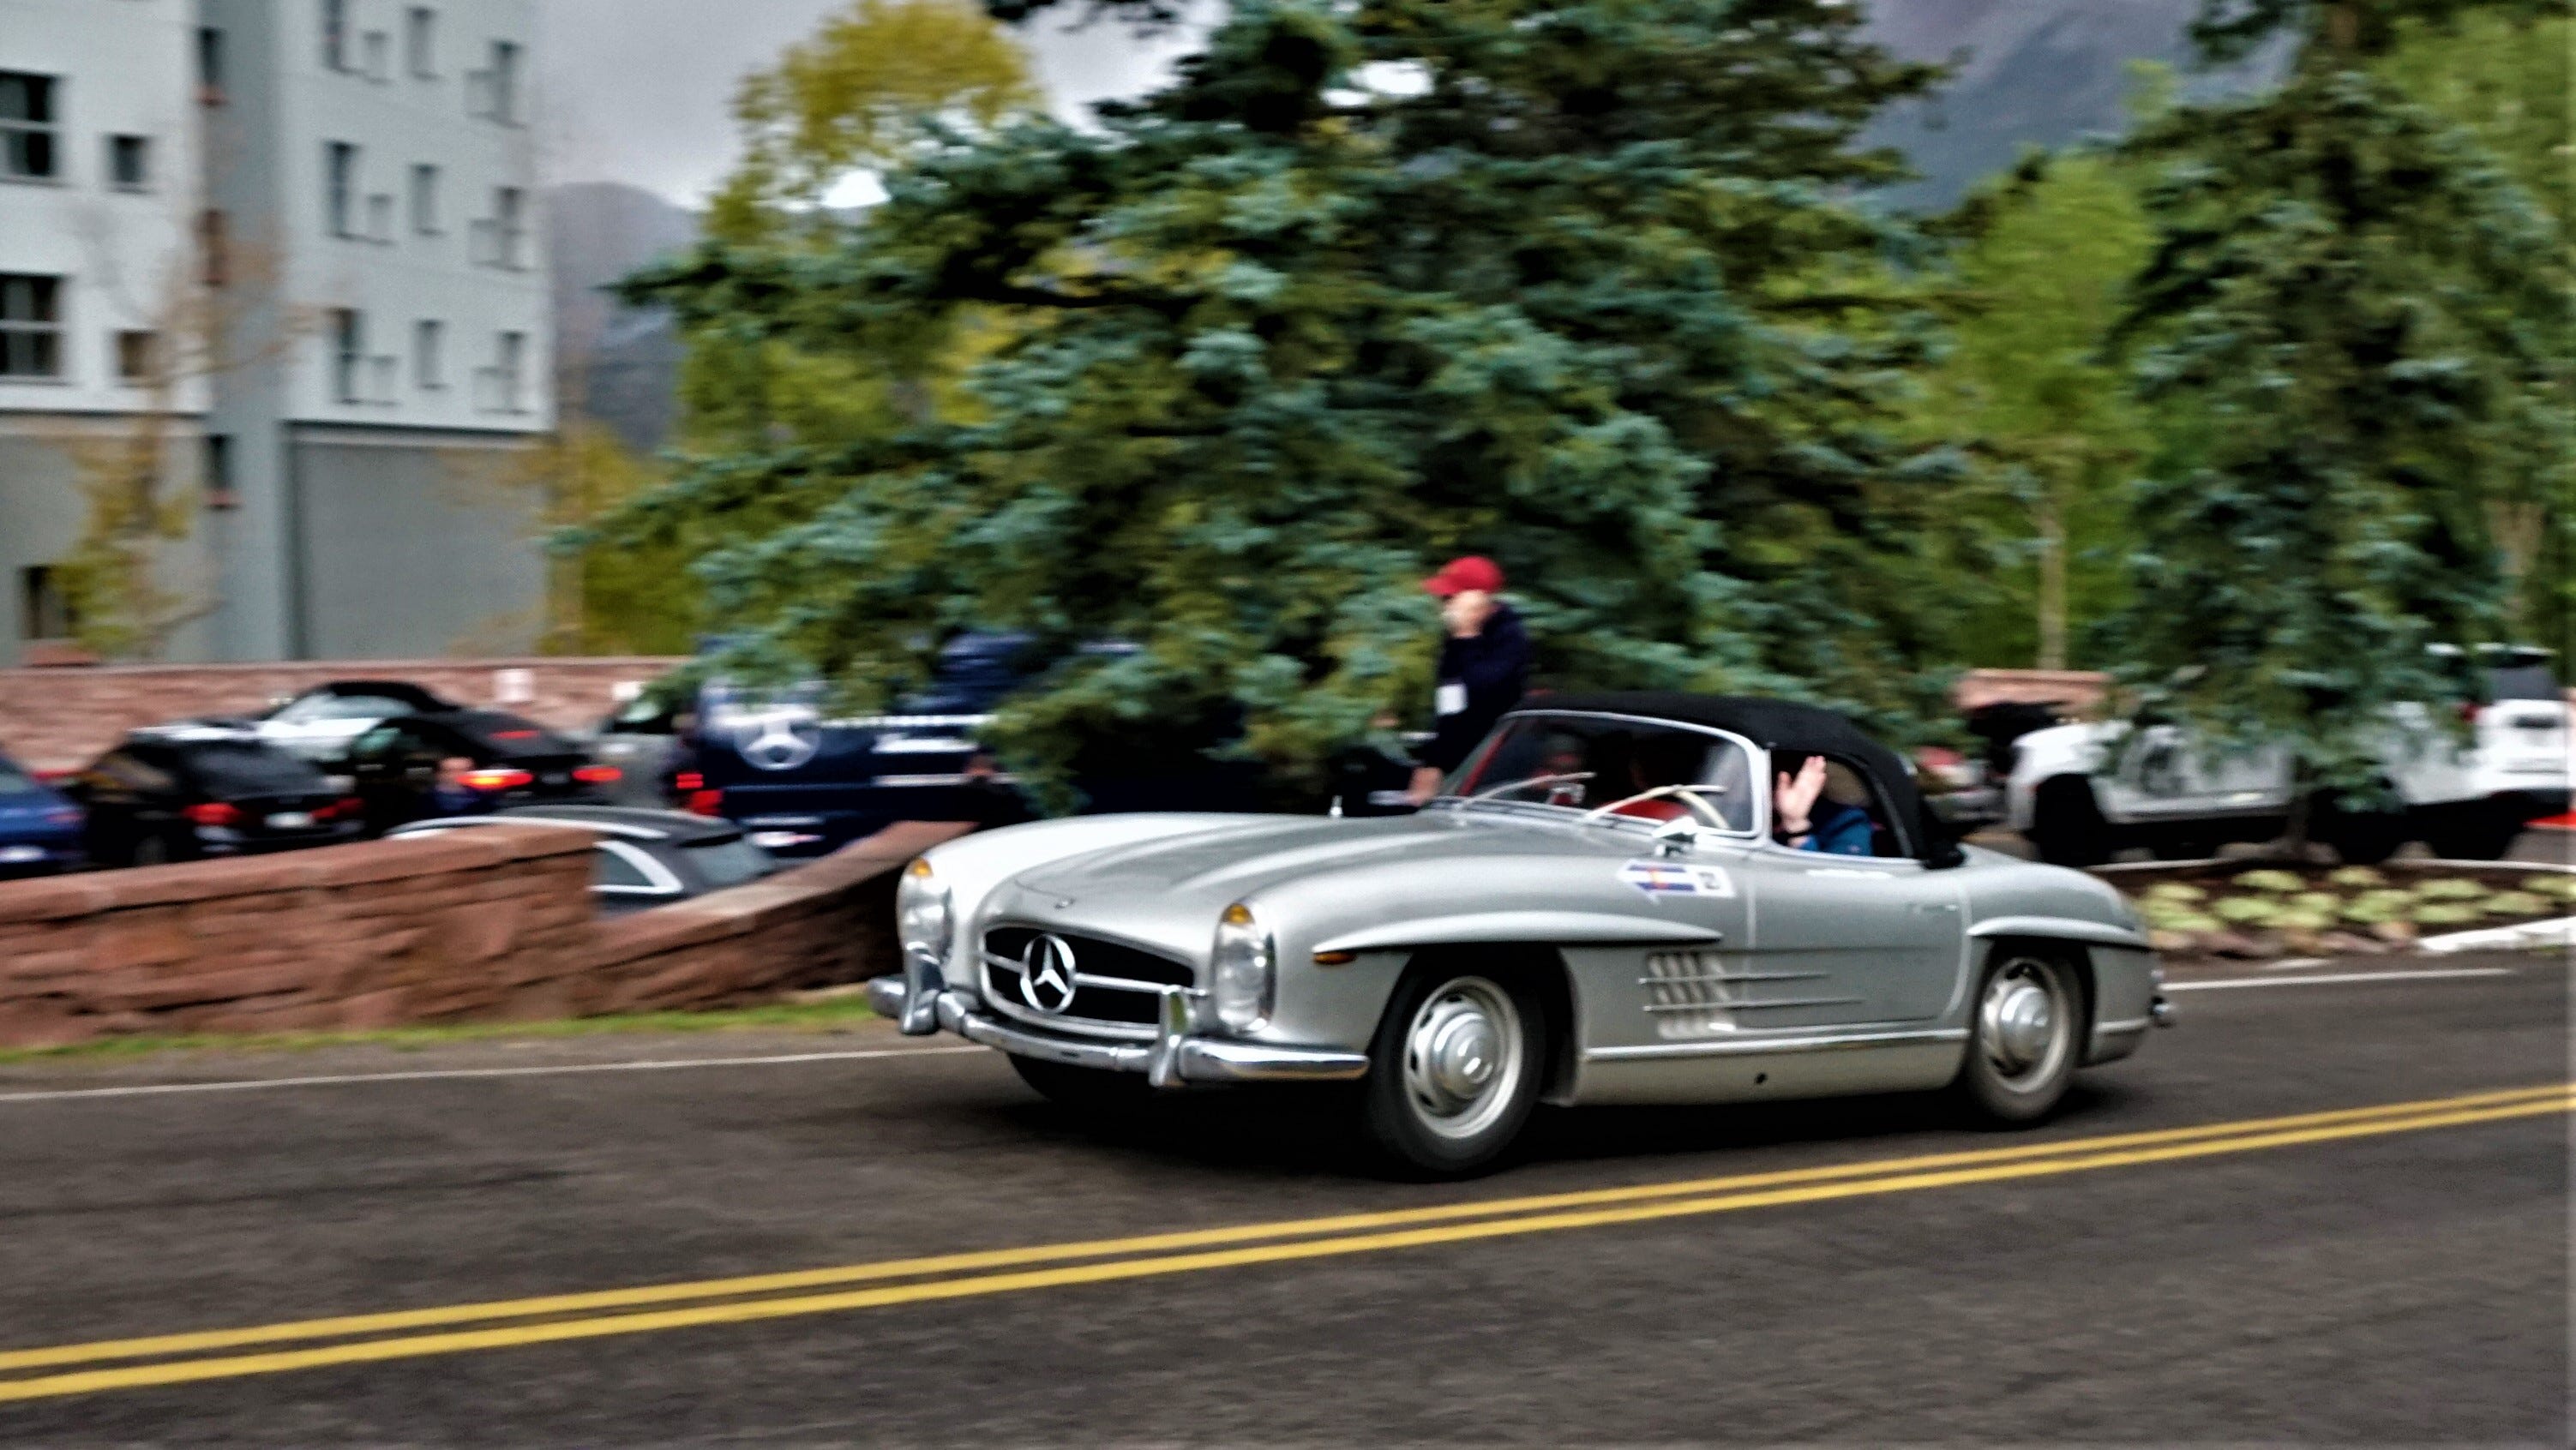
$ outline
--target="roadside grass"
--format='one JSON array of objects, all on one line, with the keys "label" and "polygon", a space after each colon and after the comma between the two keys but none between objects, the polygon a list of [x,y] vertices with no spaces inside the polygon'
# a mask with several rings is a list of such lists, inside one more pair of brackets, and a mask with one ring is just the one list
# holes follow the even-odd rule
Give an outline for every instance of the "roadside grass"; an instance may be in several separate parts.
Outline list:
[{"label": "roadside grass", "polygon": [[69,1059],[119,1058],[182,1050],[291,1051],[358,1045],[382,1045],[401,1050],[420,1050],[461,1042],[516,1039],[546,1039],[654,1032],[701,1033],[746,1030],[835,1031],[876,1017],[863,998],[854,994],[819,1000],[700,1011],[665,1011],[537,1021],[436,1024],[361,1031],[309,1031],[263,1034],[136,1034],[56,1046],[0,1049],[0,1065]]}]

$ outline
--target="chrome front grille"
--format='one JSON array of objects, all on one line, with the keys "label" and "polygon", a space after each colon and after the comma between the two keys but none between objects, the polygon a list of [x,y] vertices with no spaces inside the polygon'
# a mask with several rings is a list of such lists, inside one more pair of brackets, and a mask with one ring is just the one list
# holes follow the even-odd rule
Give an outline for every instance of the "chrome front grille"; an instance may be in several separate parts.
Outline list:
[{"label": "chrome front grille", "polygon": [[[1166,987],[1195,987],[1195,970],[1188,964],[1109,939],[999,924],[985,931],[981,945],[984,1000],[997,1010],[1032,1025],[1088,1035],[1144,1041],[1153,1039],[1160,995]],[[1046,991],[1029,991],[1028,953],[1041,936],[1051,936],[1072,954],[1074,989],[1070,1001],[1054,1012],[1039,1004],[1047,1000]]]},{"label": "chrome front grille", "polygon": [[1647,989],[1644,1011],[1655,1019],[1658,1036],[1668,1040],[1688,1040],[1727,1035],[1746,1028],[1766,1025],[1757,1017],[1749,1022],[1742,1014],[1789,1008],[1807,1008],[1857,1004],[1856,997],[1805,994],[1771,995],[1760,984],[1827,981],[1825,972],[1729,970],[1722,955],[1707,950],[1648,953],[1639,985]]}]

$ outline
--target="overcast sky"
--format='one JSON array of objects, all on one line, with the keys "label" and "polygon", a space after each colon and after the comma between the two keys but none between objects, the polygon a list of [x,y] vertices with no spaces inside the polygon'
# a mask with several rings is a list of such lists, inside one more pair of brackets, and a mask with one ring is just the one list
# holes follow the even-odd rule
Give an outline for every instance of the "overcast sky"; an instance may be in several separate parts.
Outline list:
[{"label": "overcast sky", "polygon": [[[551,154],[546,168],[552,181],[617,181],[648,189],[684,206],[696,207],[730,166],[737,146],[728,104],[741,75],[768,62],[850,0],[543,0],[538,51]],[[1110,23],[1074,32],[1065,19],[1040,19],[1025,35],[1049,95],[1068,119],[1097,98],[1136,94],[1159,80],[1185,40],[1138,41]]]}]

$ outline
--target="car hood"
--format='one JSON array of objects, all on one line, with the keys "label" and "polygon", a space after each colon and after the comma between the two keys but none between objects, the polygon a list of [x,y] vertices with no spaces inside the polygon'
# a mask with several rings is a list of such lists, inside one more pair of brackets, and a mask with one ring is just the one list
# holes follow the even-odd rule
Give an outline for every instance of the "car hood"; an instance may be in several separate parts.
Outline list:
[{"label": "car hood", "polygon": [[1418,860],[1433,854],[1480,854],[1496,848],[1500,837],[1523,834],[1491,821],[1464,823],[1456,813],[1441,811],[1406,817],[1363,818],[1251,817],[1198,832],[1102,848],[1066,857],[1022,873],[1020,883],[1038,891],[1075,899],[1131,894],[1220,894],[1232,899],[1314,871],[1350,869],[1388,858]]}]

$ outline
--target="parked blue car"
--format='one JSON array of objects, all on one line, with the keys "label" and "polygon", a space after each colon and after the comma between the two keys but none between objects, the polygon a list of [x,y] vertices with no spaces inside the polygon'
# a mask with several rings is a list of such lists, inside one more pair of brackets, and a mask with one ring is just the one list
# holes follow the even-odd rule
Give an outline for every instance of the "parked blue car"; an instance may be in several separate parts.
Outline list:
[{"label": "parked blue car", "polygon": [[[970,632],[943,648],[931,686],[884,715],[834,718],[819,708],[825,692],[818,685],[757,691],[710,683],[699,695],[694,741],[674,792],[691,811],[733,819],[751,841],[778,856],[820,855],[899,821],[968,821],[991,825],[1029,819],[1033,813],[1014,776],[999,769],[977,737],[1006,695],[1047,667],[1020,635]],[[1193,762],[1176,769],[1103,769],[1076,778],[1087,812],[1254,809],[1261,779],[1255,766]],[[1133,646],[1106,644],[1086,647],[1086,653],[1113,653]]]},{"label": "parked blue car", "polygon": [[74,869],[83,863],[81,809],[7,758],[0,755],[0,878],[45,874]]}]

